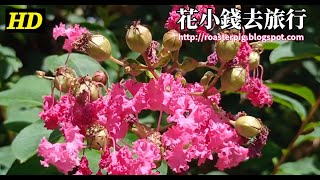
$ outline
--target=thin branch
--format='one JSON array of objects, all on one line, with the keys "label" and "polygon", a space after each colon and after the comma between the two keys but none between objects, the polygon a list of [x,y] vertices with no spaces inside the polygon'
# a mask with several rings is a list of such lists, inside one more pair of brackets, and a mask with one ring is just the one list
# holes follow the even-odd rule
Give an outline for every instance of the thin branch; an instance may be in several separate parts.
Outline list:
[{"label": "thin branch", "polygon": [[110,56],[110,60],[121,66],[124,66],[124,63],[121,61],[117,59],[112,56]]},{"label": "thin branch", "polygon": [[163,111],[160,111],[159,120],[158,118],[157,132],[159,132],[160,131],[162,118]]},{"label": "thin branch", "polygon": [[146,52],[142,53],[142,55],[148,67],[148,69],[152,74],[155,78],[156,79],[158,80],[159,79],[159,75],[155,72],[154,68],[150,63],[147,56]]},{"label": "thin branch", "polygon": [[222,74],[223,74],[224,70],[224,64],[221,64],[218,70],[217,74],[212,81],[204,91],[203,93],[206,97],[206,95],[210,88],[214,87],[217,82]]},{"label": "thin branch", "polygon": [[282,155],[280,159],[275,166],[273,170],[272,175],[274,175],[278,170],[280,166],[287,158],[289,154],[294,147],[294,145],[299,136],[303,133],[305,127],[312,119],[314,115],[318,109],[320,104],[320,96],[319,96],[316,102],[312,107],[310,111],[305,119],[303,119],[302,123],[297,133],[290,143],[287,148],[287,152],[283,154]]}]

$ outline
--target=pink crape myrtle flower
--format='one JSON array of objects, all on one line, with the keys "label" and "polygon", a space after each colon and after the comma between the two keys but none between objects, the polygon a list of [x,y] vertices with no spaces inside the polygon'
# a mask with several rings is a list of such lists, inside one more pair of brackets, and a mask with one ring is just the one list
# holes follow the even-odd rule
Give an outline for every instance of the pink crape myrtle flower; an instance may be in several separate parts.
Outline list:
[{"label": "pink crape myrtle flower", "polygon": [[223,170],[226,168],[230,168],[238,165],[240,162],[245,160],[249,158],[248,155],[248,148],[245,148],[234,143],[230,141],[229,141],[226,146],[227,147],[222,148],[218,153],[218,156],[219,158],[216,165],[217,168],[222,171]]},{"label": "pink crape myrtle flower", "polygon": [[62,96],[59,102],[51,95],[43,97],[44,101],[43,106],[43,110],[39,115],[41,119],[45,121],[45,127],[49,129],[54,129],[58,128],[60,122],[66,122],[70,121],[69,117],[71,117],[69,115],[72,110],[73,106],[75,102],[75,98],[71,95],[69,94],[65,94],[67,95]]},{"label": "pink crape myrtle flower", "polygon": [[228,69],[230,67],[241,66],[245,69],[247,69],[249,66],[249,56],[252,51],[253,51],[251,47],[248,42],[249,41],[244,41],[246,42],[241,42],[239,49],[235,57],[230,61],[225,64],[225,65]]},{"label": "pink crape myrtle flower", "polygon": [[249,65],[249,56],[252,51],[253,51],[251,47],[248,42],[249,41],[244,41],[246,42],[242,42],[236,55],[236,57],[240,60],[240,64],[245,68]]},{"label": "pink crape myrtle flower", "polygon": [[179,32],[181,31],[181,27],[180,26],[177,22],[178,22],[181,16],[177,11],[181,8],[189,9],[189,6],[187,5],[173,5],[171,12],[169,12],[169,16],[164,26],[167,30],[171,30],[173,29],[178,31]]},{"label": "pink crape myrtle flower", "polygon": [[265,105],[266,105],[269,107],[272,105],[273,101],[272,95],[270,94],[269,89],[266,85],[265,86],[260,78],[252,77],[247,77],[247,81],[246,82],[241,89],[242,92],[246,92],[247,93],[246,96],[251,102],[254,106],[261,108]]},{"label": "pink crape myrtle flower", "polygon": [[[61,122],[71,122],[71,124],[80,128],[80,133],[84,135],[87,127],[92,124],[96,122],[104,126],[108,131],[110,136],[116,139],[122,138],[126,135],[128,128],[128,124],[121,120],[128,114],[122,106],[121,100],[126,101],[123,97],[125,97],[125,92],[119,87],[114,86],[113,90],[108,97],[102,97],[93,102],[89,102],[85,104],[80,104],[77,102],[75,97],[68,93],[62,96],[61,97],[59,102],[51,96],[44,96],[43,111],[39,114],[41,119],[45,122],[45,127],[49,129],[56,129]],[[114,96],[113,94],[119,94]]]},{"label": "pink crape myrtle flower", "polygon": [[73,126],[71,123],[60,123],[62,132],[65,138],[66,142],[64,143],[59,143],[51,144],[47,139],[43,137],[39,145],[38,150],[38,155],[43,157],[45,160],[40,161],[41,165],[47,167],[51,164],[57,167],[57,169],[65,174],[72,170],[76,166],[80,165],[80,160],[78,156],[80,150],[84,148],[85,146],[83,142],[84,136],[78,132],[80,130],[77,126]]},{"label": "pink crape myrtle flower", "polygon": [[86,157],[87,156],[83,156],[81,159],[80,164],[78,170],[75,174],[76,175],[91,175],[92,173],[92,172],[89,167],[89,163]]},{"label": "pink crape myrtle flower", "polygon": [[133,143],[132,151],[130,151],[128,147],[122,147],[119,151],[114,151],[110,154],[102,156],[102,158],[106,158],[100,162],[100,167],[104,167],[107,170],[108,174],[117,175],[146,175],[157,174],[151,170],[157,166],[154,163],[154,161],[160,160],[161,156],[160,155],[160,150],[158,146],[151,142],[147,140],[143,139],[139,139]]},{"label": "pink crape myrtle flower", "polygon": [[58,27],[57,24],[53,30],[53,37],[56,41],[58,37],[61,36],[67,37],[64,42],[63,49],[67,50],[70,53],[74,47],[73,46],[72,44],[80,38],[84,33],[88,33],[89,31],[85,28],[81,27],[77,24],[68,28],[66,28],[65,24],[61,23],[60,24]]},{"label": "pink crape myrtle flower", "polygon": [[180,14],[175,11],[171,11],[170,13],[169,11],[169,16],[164,26],[167,30],[172,30],[172,29],[176,30],[180,32],[181,30],[180,25],[176,22],[178,22],[180,18]]},{"label": "pink crape myrtle flower", "polygon": [[[187,83],[184,87],[180,81],[170,74],[162,73],[158,79],[152,79],[147,83],[136,82],[133,80],[129,80],[112,85],[107,95],[85,105],[77,104],[76,100],[68,94],[62,96],[60,101],[53,100],[51,96],[45,97],[44,110],[41,114],[46,124],[52,124],[56,126],[57,124],[66,123],[78,129],[84,130],[89,124],[97,123],[105,127],[109,137],[115,141],[115,148],[111,151],[109,146],[102,156],[99,164],[100,170],[96,173],[101,174],[102,170],[106,170],[108,174],[119,174],[123,175],[128,174],[158,174],[155,170],[155,161],[161,160],[160,148],[149,140],[144,139],[140,139],[133,143],[133,147],[121,146],[117,145],[117,142],[126,136],[129,128],[128,117],[136,118],[139,113],[143,110],[147,110],[160,111],[168,114],[167,123],[174,123],[167,131],[162,134],[160,140],[165,149],[163,157],[174,172],[179,173],[189,169],[188,163],[195,159],[198,160],[198,165],[204,163],[206,159],[213,160],[213,154],[218,154],[218,159],[216,167],[222,170],[228,168],[235,166],[249,157],[248,148],[241,147],[242,140],[238,135],[235,130],[226,120],[222,119],[221,115],[226,114],[222,109],[218,115],[212,106],[218,107],[221,99],[220,92],[205,98],[202,96],[194,96],[189,93],[203,92],[203,86],[198,83],[193,84]],[[68,171],[75,164],[79,165],[82,164],[76,174],[84,174],[89,173],[85,158],[80,161],[78,160],[69,166]],[[38,148],[42,150],[45,147],[56,147],[63,152],[64,144],[50,144],[44,140]],[[69,172],[61,165],[55,162],[50,162],[60,168],[63,173]],[[250,148],[250,153],[257,150],[265,144]],[[213,87],[212,92],[217,91]],[[130,123],[138,122],[137,118],[136,120]],[[50,112],[54,115],[49,116]]]}]

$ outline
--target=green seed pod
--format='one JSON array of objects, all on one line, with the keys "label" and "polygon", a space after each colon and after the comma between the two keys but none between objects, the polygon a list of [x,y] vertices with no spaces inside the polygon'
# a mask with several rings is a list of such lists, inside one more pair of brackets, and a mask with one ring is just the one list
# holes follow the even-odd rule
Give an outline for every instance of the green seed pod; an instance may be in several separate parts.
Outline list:
[{"label": "green seed pod", "polygon": [[60,91],[64,93],[67,93],[68,92],[73,80],[73,78],[71,76],[67,75],[59,75],[55,77],[54,82],[54,87]]},{"label": "green seed pod", "polygon": [[261,132],[262,126],[262,125],[258,119],[254,117],[250,116],[241,116],[243,117],[239,117],[235,122],[235,124],[234,126],[238,134],[242,136],[247,138],[251,138],[256,136]]},{"label": "green seed pod", "polygon": [[184,72],[188,72],[192,71],[196,68],[198,67],[198,61],[195,60],[195,59],[188,57],[187,57],[180,66],[179,69],[180,69]]},{"label": "green seed pod", "polygon": [[229,69],[224,72],[221,77],[221,88],[219,88],[223,91],[232,91],[232,92],[236,91],[242,87],[245,82],[246,78],[246,71],[244,68],[240,67],[236,67]]},{"label": "green seed pod", "polygon": [[112,50],[111,45],[108,39],[102,35],[98,34],[99,35],[93,35],[89,41],[88,46],[88,47],[86,50],[87,54],[94,59],[100,62],[104,61],[110,58]]},{"label": "green seed pod", "polygon": [[77,76],[73,69],[70,68],[60,67],[56,69],[55,75],[55,79],[53,80],[54,86],[55,88],[64,93],[67,93],[71,87],[74,81]]},{"label": "green seed pod", "polygon": [[96,100],[100,97],[99,88],[101,87],[99,87],[95,84],[91,82],[87,81],[81,83],[77,82],[73,87],[73,91],[72,91],[74,96],[76,97],[78,102],[80,103],[84,103],[88,101],[89,99],[89,94],[90,96],[90,102],[92,102]]},{"label": "green seed pod", "polygon": [[238,41],[225,41],[221,40],[216,42],[216,52],[222,64],[223,64],[233,59],[236,55],[240,46],[240,42]]},{"label": "green seed pod", "polygon": [[182,40],[180,40],[179,35],[180,37],[180,33],[175,30],[171,30],[167,32],[166,32],[163,37],[163,45],[167,50],[171,51],[175,51],[181,48],[182,44]]},{"label": "green seed pod", "polygon": [[260,54],[258,52],[252,51],[254,52],[251,52],[249,56],[250,64],[249,69],[252,70],[256,69],[259,65],[260,63]]},{"label": "green seed pod", "polygon": [[139,24],[140,23],[134,23],[134,24],[130,26],[130,27],[127,31],[125,39],[126,39],[126,42],[129,48],[133,51],[141,53],[144,53],[150,45],[152,41],[152,35],[148,28]]}]

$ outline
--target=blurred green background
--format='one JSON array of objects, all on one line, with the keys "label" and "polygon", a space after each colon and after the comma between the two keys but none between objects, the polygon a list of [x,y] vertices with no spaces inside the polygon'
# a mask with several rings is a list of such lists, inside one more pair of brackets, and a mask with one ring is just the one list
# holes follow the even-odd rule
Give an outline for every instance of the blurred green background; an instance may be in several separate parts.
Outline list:
[{"label": "blurred green background", "polygon": [[[101,33],[110,39],[112,44],[113,56],[120,59],[126,57],[136,58],[137,54],[130,51],[126,44],[124,37],[128,26],[135,20],[141,20],[143,24],[147,25],[153,34],[153,39],[161,42],[163,35],[166,31],[164,25],[172,6],[166,5],[147,6],[131,5],[86,5],[45,6],[31,5],[15,5],[11,6],[0,6],[0,17],[4,17],[5,8],[46,8],[46,33],[39,34],[23,33],[4,33],[4,18],[0,18],[0,174],[60,174],[54,167],[46,168],[42,167],[36,154],[36,149],[41,137],[46,136],[52,141],[58,141],[60,137],[59,132],[44,130],[43,125],[37,114],[41,111],[42,96],[50,93],[50,82],[35,76],[35,70],[50,71],[53,65],[48,63],[48,58],[55,58],[61,62],[61,57],[50,55],[61,55],[65,53],[62,49],[63,39],[55,41],[52,36],[52,28],[61,22],[69,24],[78,24],[92,31]],[[320,91],[320,35],[319,30],[320,6],[294,5],[261,6],[245,5],[241,9],[248,12],[250,7],[254,7],[264,12],[266,8],[279,8],[287,11],[291,8],[296,10],[305,8],[307,12],[303,29],[291,31],[283,30],[266,30],[250,29],[245,33],[270,34],[305,34],[305,42],[276,42],[264,44],[265,50],[261,57],[261,63],[264,67],[264,81],[271,87],[275,103],[269,108],[256,109],[238,94],[223,94],[221,105],[225,110],[234,113],[244,111],[253,116],[261,118],[271,131],[267,144],[263,150],[263,157],[248,160],[237,167],[221,172],[215,170],[213,161],[208,161],[200,167],[196,167],[196,161],[190,163],[191,167],[185,174],[271,174],[274,166],[296,134],[303,121],[315,105]],[[320,134],[319,109],[316,109],[311,122],[306,123],[303,134],[298,137],[286,160],[278,169],[277,174],[320,174]],[[181,56],[190,56],[200,61],[205,61],[208,55],[212,53],[213,42],[197,43],[186,42],[181,49]],[[110,77],[110,82],[117,82],[125,76],[123,70],[113,63],[108,61],[101,64],[107,71]],[[198,82],[202,76],[208,69],[200,68],[186,75],[187,82]],[[145,113],[143,120],[153,122],[158,113]],[[98,156],[93,152],[88,152],[90,162],[97,162]],[[225,7],[234,7],[229,5],[224,6],[220,5],[216,7],[218,12]],[[75,58],[84,58],[80,55],[74,57],[74,62],[83,63]],[[91,61],[87,67],[93,66]],[[86,71],[91,72],[89,67]],[[129,135],[127,139],[133,138]]]}]

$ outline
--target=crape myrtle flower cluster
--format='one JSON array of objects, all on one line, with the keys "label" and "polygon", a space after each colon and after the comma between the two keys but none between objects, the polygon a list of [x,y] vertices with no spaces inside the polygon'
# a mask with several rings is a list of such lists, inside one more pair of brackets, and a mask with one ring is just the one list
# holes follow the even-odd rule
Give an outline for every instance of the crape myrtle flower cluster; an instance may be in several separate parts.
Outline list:
[{"label": "crape myrtle flower cluster", "polygon": [[[235,166],[248,159],[261,156],[261,150],[266,143],[269,130],[263,123],[261,119],[248,115],[244,112],[233,114],[226,112],[220,107],[221,93],[225,91],[246,93],[247,99],[251,101],[252,105],[260,108],[272,105],[272,97],[262,80],[263,70],[260,61],[261,45],[235,41],[215,41],[215,51],[208,57],[206,62],[201,62],[190,57],[184,58],[183,63],[179,62],[179,52],[182,46],[182,41],[178,39],[181,32],[176,25],[178,18],[176,12],[178,6],[174,6],[164,27],[169,31],[164,34],[162,42],[153,41],[151,31],[137,20],[128,28],[125,39],[128,46],[131,50],[140,53],[145,63],[128,59],[119,60],[111,56],[112,48],[108,39],[101,35],[93,33],[78,25],[68,27],[64,24],[57,25],[53,30],[53,38],[66,37],[63,47],[69,54],[73,50],[80,51],[87,54],[98,61],[111,60],[123,67],[125,72],[129,74],[131,78],[118,82],[107,88],[108,77],[107,72],[97,71],[92,77],[88,75],[79,77],[74,70],[66,65],[57,68],[52,79],[53,87],[60,92],[60,97],[56,98],[53,93],[43,97],[43,111],[39,114],[47,129],[59,129],[64,137],[65,142],[51,143],[44,137],[41,141],[38,148],[38,155],[42,158],[41,164],[46,167],[53,165],[64,174],[87,175],[93,174],[132,175],[154,175],[159,174],[158,168],[163,161],[167,162],[169,168],[176,173],[183,173],[189,169],[189,162],[196,159],[199,166],[207,160],[216,160],[215,168],[222,171]],[[143,110],[160,111],[159,119],[156,127],[151,127],[139,121],[139,115]],[[89,167],[89,162],[83,151],[89,148],[100,152],[99,171],[94,173]],[[188,83],[183,75],[199,67],[209,67],[211,71],[206,72],[198,83]],[[136,135],[138,140],[130,144],[124,143],[123,139],[130,131]],[[216,8],[212,5],[198,5],[199,16],[209,8]],[[135,77],[148,74],[148,81],[142,82]],[[41,77],[46,77],[44,71],[37,74]],[[241,33],[232,31],[224,31],[218,33]],[[166,121],[166,127],[161,127],[161,121]],[[164,113],[168,115],[165,120],[162,117]],[[222,86],[217,88],[218,81]]]}]

